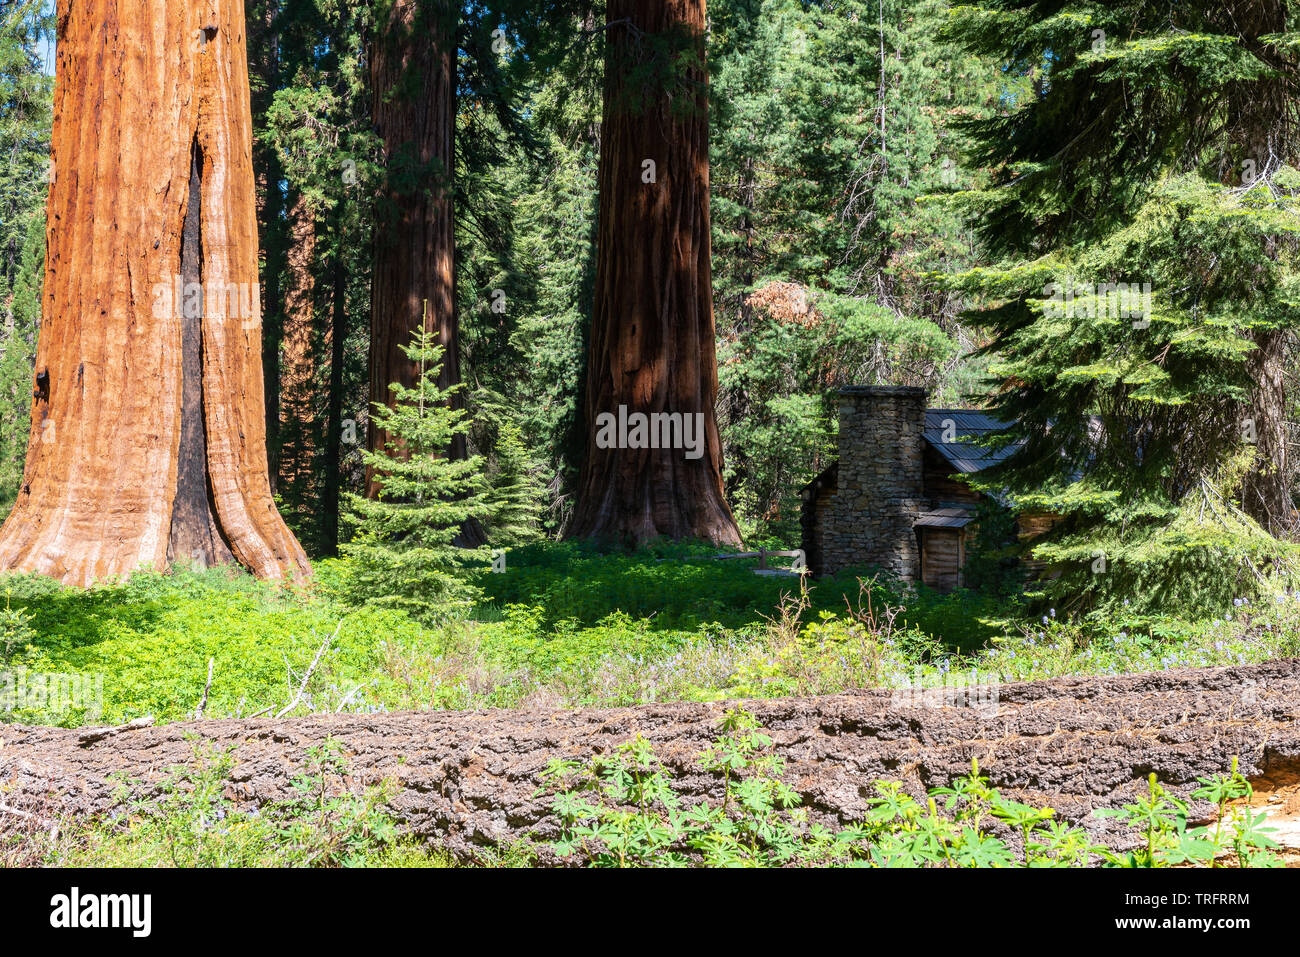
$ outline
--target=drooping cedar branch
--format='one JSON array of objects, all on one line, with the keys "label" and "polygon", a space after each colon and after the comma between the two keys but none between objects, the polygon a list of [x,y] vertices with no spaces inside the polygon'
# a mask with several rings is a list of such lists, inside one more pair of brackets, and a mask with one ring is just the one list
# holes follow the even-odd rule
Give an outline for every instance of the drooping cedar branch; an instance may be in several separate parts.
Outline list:
[{"label": "drooping cedar branch", "polygon": [[42,324],[37,353],[37,388],[29,450],[19,499],[0,533],[0,568],[46,573],[75,585],[123,575],[145,565],[163,569],[174,557],[216,562],[230,555],[261,577],[310,573],[305,555],[275,509],[267,475],[249,94],[243,0],[216,0],[198,7],[178,0],[154,0],[127,8],[108,0],[58,4],[59,37]]},{"label": "drooping cedar branch", "polygon": [[[701,0],[610,0],[599,179],[600,201],[595,298],[590,341],[586,404],[587,448],[570,535],[634,544],[659,537],[704,539],[719,544],[740,542],[739,532],[723,494],[721,449],[716,422],[717,371],[711,276],[705,1]],[[701,425],[696,449],[686,449],[684,438],[649,448],[641,435],[611,444],[598,428],[602,416],[618,416],[622,408],[629,415],[677,415]]]}]

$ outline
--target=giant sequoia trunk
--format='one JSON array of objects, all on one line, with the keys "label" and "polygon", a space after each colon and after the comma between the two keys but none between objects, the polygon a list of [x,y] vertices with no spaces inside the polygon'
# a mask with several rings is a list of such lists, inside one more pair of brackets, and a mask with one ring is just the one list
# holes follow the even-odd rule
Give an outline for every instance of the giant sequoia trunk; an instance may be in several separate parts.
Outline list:
[{"label": "giant sequoia trunk", "polygon": [[[439,386],[446,387],[459,382],[459,342],[454,297],[454,223],[452,189],[455,110],[455,5],[447,0],[395,0],[389,21],[374,44],[371,60],[374,125],[384,143],[385,183],[376,214],[371,316],[370,393],[372,402],[394,404],[390,387],[394,382],[413,389],[422,371],[403,351],[417,328],[427,328],[444,350]],[[388,437],[371,422],[369,448],[382,448]],[[463,437],[449,451],[459,458],[466,454]],[[376,477],[367,475],[368,493],[375,492]]]},{"label": "giant sequoia trunk", "polygon": [[[600,203],[596,282],[586,394],[587,448],[570,535],[634,544],[659,537],[704,539],[718,544],[739,542],[739,532],[723,495],[721,448],[716,421],[717,371],[711,276],[705,0],[610,0],[599,181]],[[698,422],[701,428],[688,449],[684,428]]]},{"label": "giant sequoia trunk", "polygon": [[[281,275],[286,271],[287,249],[282,183],[284,172],[275,147],[263,140],[254,143],[253,160],[257,200],[257,216],[262,258],[262,353],[269,479],[273,493],[277,490],[280,445],[279,428]],[[264,116],[281,84],[281,56],[278,23],[280,0],[246,0],[250,75],[258,80],[252,84],[251,104],[254,115]]]},{"label": "giant sequoia trunk", "polygon": [[[371,51],[374,126],[384,142],[385,183],[376,214],[372,286],[370,364],[370,401],[395,404],[390,387],[394,382],[413,389],[421,375],[421,367],[403,352],[418,327],[429,330],[444,350],[438,384],[443,389],[460,382],[458,321],[455,308],[454,227],[452,188],[456,102],[456,4],[449,0],[395,0],[390,17]],[[456,543],[469,547],[481,545],[486,539],[478,520],[470,519],[462,528]],[[389,438],[371,419],[367,439],[371,450],[384,448]],[[469,454],[464,436],[457,434],[446,454],[460,460]],[[367,469],[367,495],[376,495],[383,478]],[[455,409],[463,406],[459,392],[450,401]]]},{"label": "giant sequoia trunk", "polygon": [[[1235,757],[1269,811],[1300,812],[1268,799],[1295,792],[1300,767],[1300,661],[1221,669],[1191,669],[1107,678],[1070,678],[1002,686],[996,701],[979,697],[982,707],[944,705],[941,688],[899,701],[887,690],[747,703],[785,762],[785,779],[800,796],[812,822],[836,829],[867,814],[875,780],[898,780],[915,797],[970,772],[972,758],[1004,796],[1052,808],[1098,837],[1130,845],[1141,835],[1093,814],[1094,809],[1126,804],[1145,794],[1149,772],[1179,796],[1188,797],[1202,775],[1226,772]],[[0,834],[67,817],[105,814],[124,801],[113,776],[124,775],[135,799],[156,795],[170,765],[192,765],[195,735],[234,753],[226,794],[245,809],[291,798],[308,748],[330,737],[342,746],[354,789],[389,778],[395,786],[391,807],[406,829],[467,858],[484,846],[554,840],[559,829],[541,774],[554,759],[583,761],[642,733],[674,778],[674,788],[689,805],[704,797],[720,804],[723,778],[703,768],[697,758],[718,734],[718,722],[730,705],[692,703],[588,710],[323,715],[285,720],[215,720],[117,732],[8,728],[0,745]],[[1212,806],[1201,800],[1192,804],[1193,820],[1208,818]]]},{"label": "giant sequoia trunk", "polygon": [[266,458],[249,95],[243,0],[213,0],[202,7],[179,0],[155,0],[124,6],[108,0],[61,1],[42,327],[37,354],[30,443],[20,496],[0,535],[0,568],[40,572],[80,585],[185,558],[209,564],[232,557],[262,577],[310,573],[304,553],[277,513],[269,488]]}]

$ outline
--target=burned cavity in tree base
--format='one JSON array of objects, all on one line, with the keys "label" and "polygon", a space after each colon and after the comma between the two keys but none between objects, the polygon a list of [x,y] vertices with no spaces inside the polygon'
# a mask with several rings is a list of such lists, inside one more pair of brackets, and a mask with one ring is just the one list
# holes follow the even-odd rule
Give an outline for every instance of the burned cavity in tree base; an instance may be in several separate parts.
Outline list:
[{"label": "burned cavity in tree base", "polygon": [[[191,560],[204,567],[234,562],[234,556],[221,533],[214,504],[207,464],[207,443],[203,389],[203,347],[204,297],[198,296],[199,307],[191,310],[188,297],[183,308],[173,311],[180,315],[182,388],[180,442],[177,460],[177,477],[168,548],[168,561]],[[202,187],[203,155],[197,140],[191,146],[191,162],[179,273],[184,289],[202,289]]]}]

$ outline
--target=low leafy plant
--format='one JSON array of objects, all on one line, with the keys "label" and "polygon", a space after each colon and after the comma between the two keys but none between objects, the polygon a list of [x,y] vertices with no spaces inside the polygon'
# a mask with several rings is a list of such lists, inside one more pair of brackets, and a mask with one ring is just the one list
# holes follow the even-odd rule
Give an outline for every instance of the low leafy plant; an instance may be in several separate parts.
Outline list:
[{"label": "low leafy plant", "polygon": [[[308,750],[302,773],[293,781],[294,797],[250,811],[236,806],[225,793],[233,763],[232,750],[222,751],[194,738],[193,762],[169,769],[158,784],[156,797],[130,799],[131,790],[124,781],[117,796],[127,810],[116,819],[77,829],[49,844],[49,863],[64,866],[274,867],[341,867],[398,864],[409,867],[421,851],[398,834],[396,823],[384,807],[391,798],[389,787],[380,784],[354,794],[342,786],[348,770],[338,742],[330,739]],[[446,861],[433,854],[431,866],[446,866]]]},{"label": "low leafy plant", "polygon": [[[1137,850],[1120,852],[1094,842],[1085,829],[1057,819],[1055,810],[1010,800],[990,785],[973,760],[970,774],[930,791],[923,803],[906,794],[898,782],[878,781],[865,818],[835,832],[810,820],[800,795],[783,781],[784,764],[772,750],[772,742],[750,713],[734,708],[720,721],[718,737],[693,762],[698,769],[718,777],[721,799],[705,798],[688,805],[677,792],[672,775],[640,734],[588,762],[557,760],[548,765],[540,793],[550,792],[562,833],[549,847],[563,861],[599,867],[719,866],[1020,867],[1081,867],[1096,863],[1125,867],[1164,867],[1182,864],[1212,864],[1229,851],[1240,866],[1275,866],[1280,862],[1259,816],[1229,804],[1249,795],[1249,785],[1233,765],[1230,775],[1205,778],[1193,797],[1214,801],[1220,810],[1215,827],[1186,828],[1186,803],[1170,796],[1152,777],[1148,795],[1133,804],[1097,813],[1119,819],[1145,841]],[[1018,849],[1002,835],[1016,835]]]},{"label": "low leafy plant", "polygon": [[1197,778],[1201,786],[1191,793],[1192,798],[1211,801],[1217,808],[1214,824],[1188,828],[1188,803],[1167,792],[1152,773],[1149,777],[1147,793],[1134,802],[1112,809],[1100,809],[1094,812],[1097,816],[1116,818],[1141,832],[1145,842],[1138,849],[1123,853],[1103,852],[1108,862],[1117,867],[1156,867],[1176,865],[1197,865],[1215,867],[1227,855],[1240,867],[1282,867],[1282,859],[1274,852],[1279,846],[1269,835],[1273,829],[1264,826],[1265,812],[1253,813],[1247,802],[1252,794],[1251,784],[1240,774],[1235,757],[1229,773]]},{"label": "low leafy plant", "polygon": [[547,786],[557,791],[552,807],[562,823],[562,837],[551,846],[557,855],[597,867],[686,866],[699,862],[711,866],[768,866],[825,864],[848,855],[850,848],[821,826],[809,826],[798,795],[781,780],[783,765],[778,756],[765,753],[772,743],[748,713],[733,709],[721,720],[719,737],[698,759],[703,768],[720,776],[724,795],[718,805],[703,802],[685,808],[673,789],[671,776],[658,761],[649,742],[639,734],[609,753],[586,763],[553,759],[543,776]]},{"label": "low leafy plant", "polygon": [[32,624],[35,615],[20,608],[14,608],[11,603],[12,591],[7,589],[5,607],[0,614],[0,667],[9,666],[15,658],[32,652],[31,644],[37,636]]}]

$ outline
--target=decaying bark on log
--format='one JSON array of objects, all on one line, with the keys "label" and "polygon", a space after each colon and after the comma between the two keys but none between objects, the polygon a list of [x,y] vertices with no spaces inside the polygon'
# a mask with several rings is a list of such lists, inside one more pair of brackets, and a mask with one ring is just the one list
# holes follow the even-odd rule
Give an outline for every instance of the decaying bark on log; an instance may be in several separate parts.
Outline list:
[{"label": "decaying bark on log", "polygon": [[[1054,808],[1098,837],[1119,837],[1111,821],[1093,816],[1092,809],[1124,803],[1143,791],[1151,771],[1176,794],[1189,795],[1197,777],[1227,770],[1236,755],[1244,775],[1285,783],[1300,769],[1300,660],[1222,669],[1188,669],[1123,677],[1063,679],[1002,686],[994,710],[951,705],[900,707],[889,691],[864,691],[811,699],[780,699],[745,703],[768,731],[787,764],[787,779],[805,799],[811,818],[833,826],[862,817],[877,779],[899,780],[914,796],[969,772],[972,757],[1005,796]],[[539,774],[553,757],[577,759],[609,750],[640,731],[674,774],[685,799],[720,795],[721,781],[694,764],[728,705],[679,703],[613,709],[410,713],[386,715],[333,715],[284,720],[225,720],[146,727],[99,739],[80,730],[0,727],[0,791],[10,807],[47,817],[100,814],[114,809],[113,771],[138,780],[136,795],[147,795],[166,767],[191,761],[193,732],[236,755],[228,793],[237,800],[258,805],[287,798],[307,748],[330,735],[343,744],[355,788],[386,778],[397,783],[394,811],[407,829],[466,858],[485,846],[526,838],[544,841],[557,833],[547,795],[537,796]]]}]

